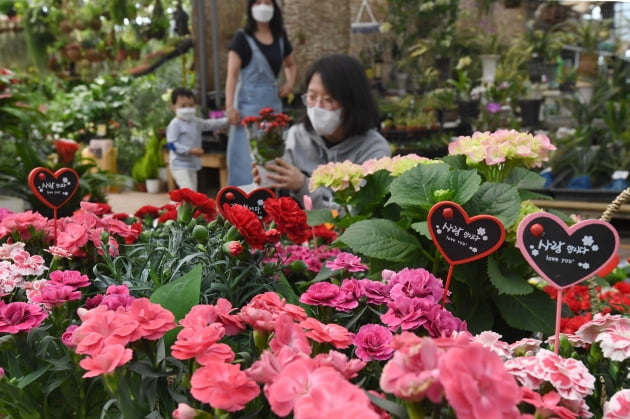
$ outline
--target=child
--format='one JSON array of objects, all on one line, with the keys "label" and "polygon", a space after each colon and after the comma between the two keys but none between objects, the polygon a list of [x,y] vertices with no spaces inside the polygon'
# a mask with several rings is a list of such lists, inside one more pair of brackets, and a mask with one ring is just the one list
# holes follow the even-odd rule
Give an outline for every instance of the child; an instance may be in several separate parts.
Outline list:
[{"label": "child", "polygon": [[200,156],[204,153],[202,147],[202,131],[225,129],[228,125],[227,118],[209,119],[202,119],[195,116],[195,97],[192,91],[186,88],[175,88],[171,94],[171,102],[176,115],[169,124],[167,130],[167,146],[169,150],[169,168],[173,177],[179,188],[188,188],[197,192],[197,173],[201,168],[201,160]]}]

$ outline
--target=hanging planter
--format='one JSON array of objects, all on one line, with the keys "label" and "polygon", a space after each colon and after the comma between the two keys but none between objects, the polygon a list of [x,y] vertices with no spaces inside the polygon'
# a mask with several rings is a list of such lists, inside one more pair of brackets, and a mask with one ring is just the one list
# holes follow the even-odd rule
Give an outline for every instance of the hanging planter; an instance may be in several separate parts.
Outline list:
[{"label": "hanging planter", "polygon": [[499,56],[495,54],[481,54],[480,57],[482,65],[482,82],[493,84],[495,80],[497,63]]}]

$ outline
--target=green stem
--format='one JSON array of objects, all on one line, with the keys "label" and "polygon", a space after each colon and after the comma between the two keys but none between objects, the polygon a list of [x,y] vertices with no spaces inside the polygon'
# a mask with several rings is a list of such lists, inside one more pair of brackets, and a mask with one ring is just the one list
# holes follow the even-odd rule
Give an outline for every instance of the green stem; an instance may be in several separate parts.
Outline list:
[{"label": "green stem", "polygon": [[409,419],[423,419],[425,418],[423,406],[422,406],[421,402],[414,402],[408,401],[406,402],[405,403],[405,407],[408,414]]}]

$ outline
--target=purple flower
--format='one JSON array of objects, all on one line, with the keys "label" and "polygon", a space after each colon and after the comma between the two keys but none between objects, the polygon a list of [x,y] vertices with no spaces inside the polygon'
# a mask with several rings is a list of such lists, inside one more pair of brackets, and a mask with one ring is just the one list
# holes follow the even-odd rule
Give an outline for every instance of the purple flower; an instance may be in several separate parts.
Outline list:
[{"label": "purple flower", "polygon": [[336,260],[326,262],[326,267],[327,267],[333,270],[341,270],[345,269],[349,272],[360,272],[365,271],[369,268],[366,265],[361,263],[361,258],[357,256],[350,253],[344,252],[340,252],[335,259]]},{"label": "purple flower", "polygon": [[356,347],[356,356],[364,361],[377,360],[381,361],[390,359],[395,349],[391,345],[393,338],[392,333],[384,326],[376,324],[366,324],[361,327],[355,336],[353,343]]},{"label": "purple flower", "polygon": [[486,110],[490,113],[493,114],[499,112],[501,109],[501,105],[497,103],[493,102],[489,102],[486,106]]}]

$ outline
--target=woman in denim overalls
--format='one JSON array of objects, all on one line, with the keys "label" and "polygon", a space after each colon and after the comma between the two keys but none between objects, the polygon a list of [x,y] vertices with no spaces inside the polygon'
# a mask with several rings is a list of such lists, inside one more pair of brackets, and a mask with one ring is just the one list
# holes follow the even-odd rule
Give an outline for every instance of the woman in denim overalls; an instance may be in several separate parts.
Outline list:
[{"label": "woman in denim overalls", "polygon": [[[238,186],[251,184],[253,180],[251,175],[252,163],[248,141],[245,130],[240,124],[241,118],[257,114],[262,108],[271,107],[277,112],[281,112],[281,98],[290,93],[296,78],[296,68],[292,53],[292,48],[286,37],[282,22],[281,12],[274,0],[248,0],[247,16],[248,20],[246,27],[238,31],[230,46],[226,86],[226,110],[230,126],[227,150],[228,184]],[[287,82],[279,89],[277,85],[278,74],[283,64]]]}]

